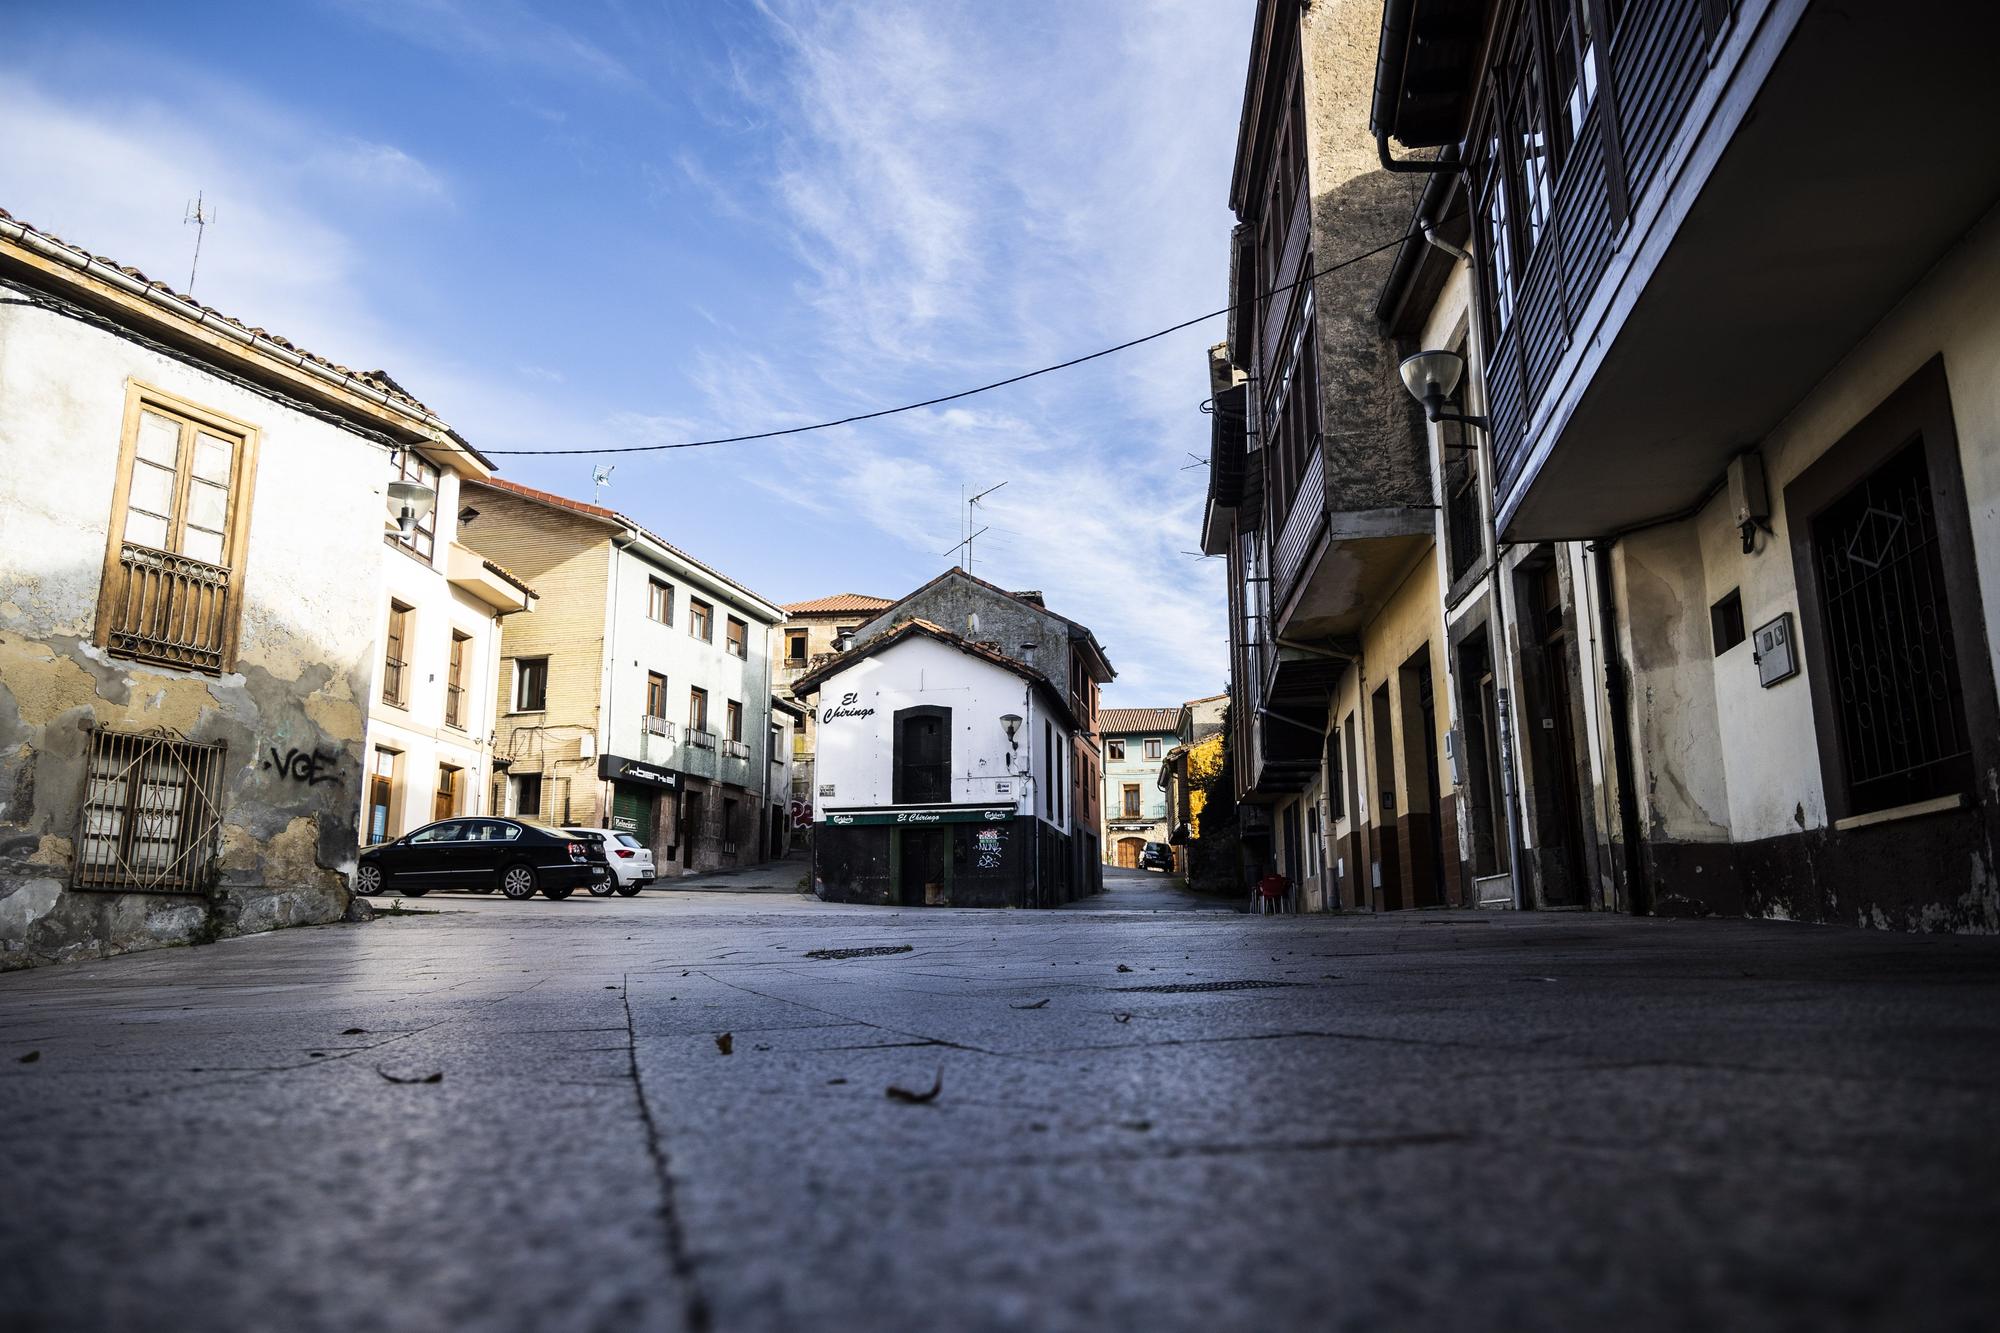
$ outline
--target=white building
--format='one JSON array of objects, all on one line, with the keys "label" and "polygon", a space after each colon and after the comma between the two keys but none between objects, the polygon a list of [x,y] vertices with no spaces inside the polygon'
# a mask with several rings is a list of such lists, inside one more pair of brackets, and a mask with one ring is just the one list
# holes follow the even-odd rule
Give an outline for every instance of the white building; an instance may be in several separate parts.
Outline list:
[{"label": "white building", "polygon": [[535,595],[525,582],[456,540],[462,516],[476,518],[476,511],[462,506],[461,479],[491,477],[489,461],[455,437],[441,445],[398,450],[389,458],[387,481],[404,481],[430,490],[433,499],[413,509],[407,533],[386,513],[375,641],[382,645],[377,686],[369,700],[367,773],[361,803],[361,840],[364,846],[386,841],[439,818],[486,812],[491,773],[489,740],[496,708],[502,617],[534,609]]},{"label": "white building", "polygon": [[921,620],[907,620],[801,677],[794,689],[815,708],[818,814],[813,846],[816,890],[824,899],[902,905],[1041,906],[1053,901],[1075,832],[1070,760],[1076,723],[1061,691],[1036,669]]},{"label": "white building", "polygon": [[390,454],[448,441],[449,428],[381,372],[352,372],[0,213],[0,967],[338,919],[347,907],[362,788],[366,703],[377,691],[377,592]]}]

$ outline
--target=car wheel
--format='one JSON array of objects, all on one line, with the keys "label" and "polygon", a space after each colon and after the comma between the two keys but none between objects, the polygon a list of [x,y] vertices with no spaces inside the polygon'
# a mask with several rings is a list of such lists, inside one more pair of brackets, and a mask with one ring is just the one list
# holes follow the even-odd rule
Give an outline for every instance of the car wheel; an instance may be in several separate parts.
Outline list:
[{"label": "car wheel", "polygon": [[615,877],[590,884],[588,891],[593,896],[610,896],[621,887]]},{"label": "car wheel", "polygon": [[355,894],[368,896],[382,893],[386,886],[386,878],[379,866],[372,864],[362,864],[356,871],[353,890]]},{"label": "car wheel", "polygon": [[541,887],[542,894],[547,898],[554,901],[560,901],[570,896],[573,891],[573,886],[559,886],[548,884]]},{"label": "car wheel", "polygon": [[510,900],[521,901],[532,897],[538,886],[538,878],[533,868],[525,864],[515,864],[504,869],[500,875],[499,889]]},{"label": "car wheel", "polygon": [[628,884],[620,884],[615,891],[620,895],[627,897],[635,896],[643,886],[639,881]]}]

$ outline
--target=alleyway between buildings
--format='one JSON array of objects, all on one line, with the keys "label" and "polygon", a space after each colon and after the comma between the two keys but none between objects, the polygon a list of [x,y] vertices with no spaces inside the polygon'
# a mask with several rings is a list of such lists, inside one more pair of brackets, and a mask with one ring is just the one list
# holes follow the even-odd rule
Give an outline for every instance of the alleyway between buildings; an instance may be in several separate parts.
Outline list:
[{"label": "alleyway between buildings", "polygon": [[[809,1328],[1970,1327],[2000,1300],[2000,1140],[2000,940],[1550,914],[1261,919],[1229,912],[902,912],[726,892],[547,902],[431,895],[410,915],[0,976],[0,1112],[9,1128],[0,1300],[11,1327],[254,1328],[433,1329]],[[1160,878],[1108,896],[1172,893]]]}]

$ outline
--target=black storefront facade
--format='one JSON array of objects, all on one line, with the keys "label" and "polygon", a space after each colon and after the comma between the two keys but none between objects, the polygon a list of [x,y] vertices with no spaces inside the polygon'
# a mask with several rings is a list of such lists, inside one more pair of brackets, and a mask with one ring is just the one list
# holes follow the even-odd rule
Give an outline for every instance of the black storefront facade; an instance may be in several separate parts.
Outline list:
[{"label": "black storefront facade", "polygon": [[820,811],[813,842],[816,892],[824,900],[898,906],[1027,907],[1054,905],[1067,897],[1060,871],[1068,866],[1070,838],[1052,826],[1005,803],[994,805],[879,806],[853,809],[829,808]]}]

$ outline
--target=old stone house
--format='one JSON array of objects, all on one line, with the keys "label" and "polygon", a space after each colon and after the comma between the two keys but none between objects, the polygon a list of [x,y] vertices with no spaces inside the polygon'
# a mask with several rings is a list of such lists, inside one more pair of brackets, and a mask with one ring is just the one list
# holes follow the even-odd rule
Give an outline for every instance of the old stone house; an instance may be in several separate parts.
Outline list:
[{"label": "old stone house", "polygon": [[167,287],[0,213],[0,966],[90,956],[342,917],[355,855],[367,700],[372,696],[383,518],[391,457],[399,450],[454,447],[450,429],[382,372],[354,372],[192,302]]}]

